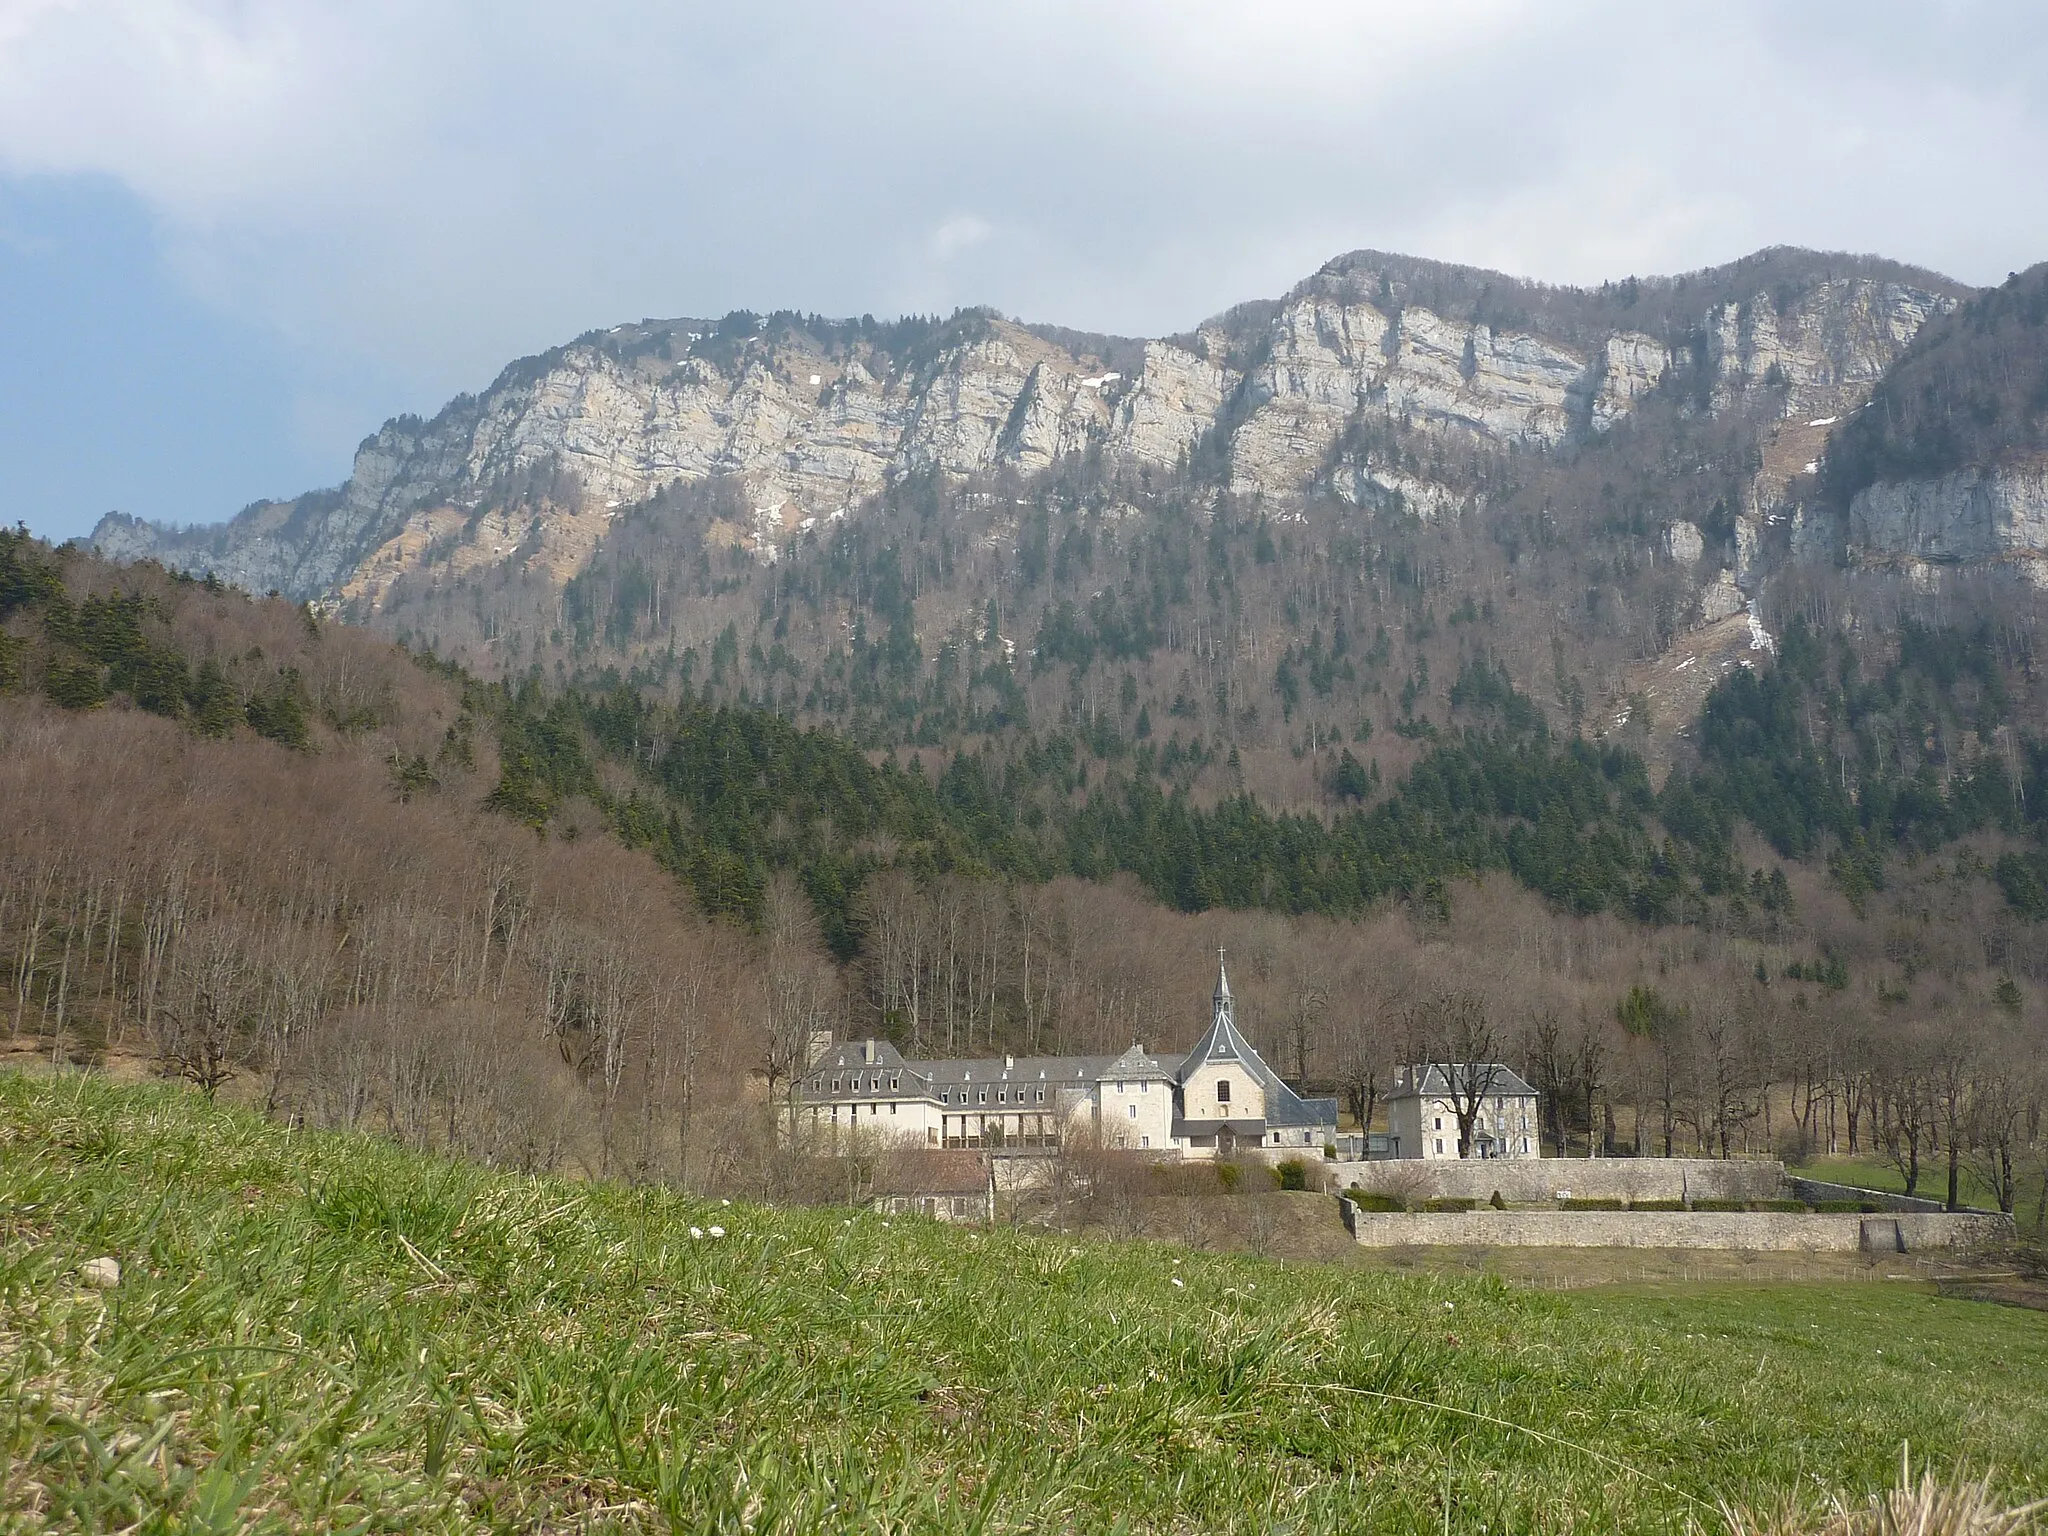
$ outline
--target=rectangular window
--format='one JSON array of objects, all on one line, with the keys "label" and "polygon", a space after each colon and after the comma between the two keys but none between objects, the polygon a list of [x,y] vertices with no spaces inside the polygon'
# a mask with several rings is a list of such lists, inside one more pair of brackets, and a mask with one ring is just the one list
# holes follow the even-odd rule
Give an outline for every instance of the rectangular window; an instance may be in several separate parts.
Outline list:
[{"label": "rectangular window", "polygon": [[1135,1105],[1127,1105],[1127,1117],[1134,1120],[1137,1116],[1137,1109]]},{"label": "rectangular window", "polygon": [[1149,1148],[1150,1144],[1150,1140],[1149,1135],[1141,1136],[1141,1147]]},{"label": "rectangular window", "polygon": [[1433,1129],[1439,1131],[1443,1130],[1443,1121],[1441,1116],[1436,1116],[1434,1119]]},{"label": "rectangular window", "polygon": [[1440,1138],[1435,1141],[1435,1152],[1440,1155],[1444,1152],[1444,1142]]},{"label": "rectangular window", "polygon": [[892,1100],[889,1105],[889,1112],[893,1115],[898,1114],[898,1103]]},{"label": "rectangular window", "polygon": [[1231,1100],[1231,1085],[1229,1079],[1219,1079],[1216,1086],[1216,1099],[1219,1104],[1229,1104]]},{"label": "rectangular window", "polygon": [[978,1103],[985,1105],[987,1102],[987,1091],[985,1087],[978,1091]]},{"label": "rectangular window", "polygon": [[1045,1101],[1045,1091],[1042,1087],[1035,1090],[1035,1102],[1042,1103]]},{"label": "rectangular window", "polygon": [[1121,1095],[1126,1092],[1126,1085],[1123,1081],[1116,1082],[1116,1092]]}]

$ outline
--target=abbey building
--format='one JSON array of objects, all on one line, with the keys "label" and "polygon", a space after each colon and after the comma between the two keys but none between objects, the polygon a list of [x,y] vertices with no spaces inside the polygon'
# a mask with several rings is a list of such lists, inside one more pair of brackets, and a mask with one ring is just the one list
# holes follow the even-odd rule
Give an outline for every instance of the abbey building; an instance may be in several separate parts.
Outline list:
[{"label": "abbey building", "polygon": [[997,1057],[973,1060],[911,1060],[886,1041],[840,1042],[827,1047],[797,1084],[799,1121],[820,1147],[871,1140],[911,1147],[1032,1153],[1075,1143],[1151,1153],[1166,1159],[1204,1160],[1238,1153],[1321,1156],[1337,1135],[1337,1101],[1299,1096],[1271,1070],[1237,1029],[1227,975],[1220,961],[1209,1028],[1188,1054],[1175,1060],[1134,1045],[1117,1056]]}]

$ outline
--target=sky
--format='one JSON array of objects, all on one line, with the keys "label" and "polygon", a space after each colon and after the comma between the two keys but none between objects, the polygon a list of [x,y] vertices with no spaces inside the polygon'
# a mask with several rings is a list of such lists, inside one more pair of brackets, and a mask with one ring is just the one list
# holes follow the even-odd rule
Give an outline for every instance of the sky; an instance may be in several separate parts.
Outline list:
[{"label": "sky", "polygon": [[250,501],[340,482],[358,442],[388,417],[482,388],[513,358],[628,319],[784,308],[876,316],[987,304],[1025,319],[1130,335],[1180,331],[1237,301],[1281,293],[1336,253],[1371,246],[1569,283],[1693,269],[1778,243],[1873,252],[1986,284],[2048,257],[2048,8],[2030,3],[1515,0],[1255,0],[723,0],[0,0],[0,521],[70,538],[113,509],[167,522],[217,522]]}]

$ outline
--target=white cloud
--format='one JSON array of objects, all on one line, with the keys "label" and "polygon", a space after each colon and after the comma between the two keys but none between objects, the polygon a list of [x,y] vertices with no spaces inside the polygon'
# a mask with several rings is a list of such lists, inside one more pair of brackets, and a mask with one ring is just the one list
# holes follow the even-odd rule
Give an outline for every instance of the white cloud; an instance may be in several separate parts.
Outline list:
[{"label": "white cloud", "polygon": [[772,0],[742,6],[589,0],[573,9],[519,0],[0,0],[0,175],[87,173],[115,177],[151,206],[175,270],[217,304],[321,352],[362,357],[413,381],[422,398],[480,384],[512,355],[621,318],[749,307],[885,312],[983,302],[1036,318],[1133,333],[1179,329],[1233,301],[1279,291],[1337,251],[1369,244],[1569,280],[1696,266],[1779,240],[1884,251],[1986,281],[2048,253],[2048,204],[2026,195],[2048,148],[2048,21],[2010,8],[1584,4],[1166,0],[969,7],[915,0],[861,6]]},{"label": "white cloud", "polygon": [[986,221],[973,215],[959,215],[946,220],[934,231],[930,241],[931,253],[941,261],[947,261],[962,253],[984,244],[994,236],[995,228]]}]

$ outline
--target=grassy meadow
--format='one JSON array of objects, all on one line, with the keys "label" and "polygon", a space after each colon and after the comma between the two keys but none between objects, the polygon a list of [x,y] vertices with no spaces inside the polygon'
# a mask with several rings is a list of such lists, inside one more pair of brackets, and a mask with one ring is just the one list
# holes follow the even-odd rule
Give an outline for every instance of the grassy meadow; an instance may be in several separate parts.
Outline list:
[{"label": "grassy meadow", "polygon": [[[1879,1157],[1819,1156],[1792,1170],[1796,1175],[1904,1194],[1905,1179],[1895,1166]],[[2013,1215],[2021,1234],[2041,1234],[2040,1207],[2042,1191],[2039,1181],[2030,1176],[2021,1181]],[[1958,1193],[1961,1204],[1987,1210],[1998,1210],[1998,1200],[1994,1187],[1966,1162],[1960,1170]],[[1946,1194],[1946,1162],[1938,1158],[1922,1167],[1915,1194],[1918,1198],[1942,1201]]]},{"label": "grassy meadow", "polygon": [[[852,1214],[721,1205],[663,1190],[521,1178],[407,1154],[372,1138],[302,1134],[168,1087],[0,1074],[0,1528],[113,1531],[353,1530],[1662,1532],[1721,1528],[1717,1507],[1876,1489],[1896,1476],[1902,1442],[1934,1466],[1988,1472],[2012,1499],[2048,1494],[2048,1329],[2041,1316],[1880,1282],[1538,1292],[1483,1276],[1405,1275]],[[124,1266],[112,1289],[87,1285],[80,1266],[103,1255]]]}]

